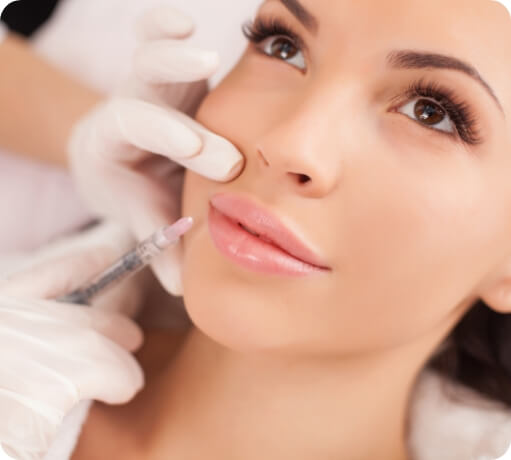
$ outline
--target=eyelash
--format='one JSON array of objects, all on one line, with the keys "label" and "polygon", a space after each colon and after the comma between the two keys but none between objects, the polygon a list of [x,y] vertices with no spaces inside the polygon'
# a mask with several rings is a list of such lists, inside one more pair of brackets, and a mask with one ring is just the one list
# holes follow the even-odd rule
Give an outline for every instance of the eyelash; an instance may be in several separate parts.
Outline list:
[{"label": "eyelash", "polygon": [[[455,134],[418,123],[426,128],[454,138],[457,134],[464,143],[471,145],[477,145],[483,142],[477,128],[477,119],[469,105],[458,98],[454,91],[437,83],[427,82],[422,78],[411,83],[404,91],[404,96],[409,99],[420,97],[432,99],[444,109],[457,129]],[[302,38],[287,25],[278,18],[263,18],[259,17],[252,21],[246,21],[242,27],[242,33],[251,43],[258,44],[271,36],[283,36],[290,39],[294,46],[302,52],[306,50],[306,45]]]},{"label": "eyelash", "polygon": [[271,18],[267,19],[259,17],[252,21],[248,21],[243,24],[242,29],[243,34],[251,43],[258,44],[267,38],[274,36],[284,36],[290,39],[296,47],[302,51],[306,49],[305,43],[301,37],[291,29],[292,28],[277,18]]},{"label": "eyelash", "polygon": [[[455,92],[451,89],[434,82],[427,82],[422,78],[411,83],[405,91],[404,94],[407,99],[412,99],[416,97],[424,97],[432,99],[440,105],[447,113],[454,124],[457,132],[462,141],[470,145],[480,145],[483,141],[479,134],[477,127],[477,118],[474,116],[473,111],[467,103],[459,99]],[[449,136],[454,137],[455,133],[443,131],[424,125],[427,128],[444,133]]]}]

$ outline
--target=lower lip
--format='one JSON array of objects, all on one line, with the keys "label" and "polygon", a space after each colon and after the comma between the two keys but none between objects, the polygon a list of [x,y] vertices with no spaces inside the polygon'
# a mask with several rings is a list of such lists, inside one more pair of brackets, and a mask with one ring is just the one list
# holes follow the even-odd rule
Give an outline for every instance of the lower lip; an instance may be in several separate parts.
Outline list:
[{"label": "lower lip", "polygon": [[311,265],[292,256],[281,249],[266,242],[244,230],[236,223],[210,205],[208,217],[209,230],[215,245],[220,252],[229,259],[244,267],[254,271],[265,273],[292,276],[304,276],[324,271],[324,269]]}]

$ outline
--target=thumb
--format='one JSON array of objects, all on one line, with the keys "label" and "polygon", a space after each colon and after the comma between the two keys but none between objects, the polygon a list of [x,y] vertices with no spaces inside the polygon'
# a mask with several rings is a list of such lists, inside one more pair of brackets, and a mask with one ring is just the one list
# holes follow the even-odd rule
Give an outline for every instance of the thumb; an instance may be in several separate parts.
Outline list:
[{"label": "thumb", "polygon": [[143,15],[138,19],[135,25],[135,32],[138,38],[142,41],[146,41],[171,38],[176,39],[187,38],[193,33],[195,26],[191,18],[181,11],[168,5],[161,5],[145,11]]},{"label": "thumb", "polygon": [[45,261],[35,266],[13,275],[2,281],[0,285],[0,294],[28,298],[51,299],[64,294],[78,287],[110,264],[115,259],[115,251],[111,248],[106,246],[93,248],[86,251],[81,250],[53,260]]},{"label": "thumb", "polygon": [[[133,231],[139,241],[145,238],[156,229],[174,222],[180,217],[179,211],[175,208],[174,203],[166,203],[155,200],[151,202],[140,200],[141,205],[146,202],[151,203],[151,205],[141,209],[136,205],[131,210],[129,217]],[[156,277],[165,289],[174,296],[178,296],[182,295],[181,269],[182,261],[182,244],[180,240],[178,243],[167,248],[161,253],[155,257],[151,264],[152,270]]]},{"label": "thumb", "polygon": [[182,250],[182,244],[181,242],[176,245],[167,249],[164,253],[160,254],[151,264],[154,273],[157,278],[165,290],[175,296],[182,296],[183,291],[181,275],[182,259],[183,255]]}]

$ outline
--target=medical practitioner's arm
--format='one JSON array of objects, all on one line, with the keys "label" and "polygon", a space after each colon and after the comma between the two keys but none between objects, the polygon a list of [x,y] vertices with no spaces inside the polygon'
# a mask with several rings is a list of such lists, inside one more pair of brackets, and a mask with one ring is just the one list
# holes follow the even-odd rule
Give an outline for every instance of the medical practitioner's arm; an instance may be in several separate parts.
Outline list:
[{"label": "medical practitioner's arm", "polygon": [[101,100],[101,95],[54,66],[34,53],[23,38],[6,32],[5,26],[0,27],[0,147],[25,156],[62,166],[67,162],[66,146],[72,126],[80,117]]}]

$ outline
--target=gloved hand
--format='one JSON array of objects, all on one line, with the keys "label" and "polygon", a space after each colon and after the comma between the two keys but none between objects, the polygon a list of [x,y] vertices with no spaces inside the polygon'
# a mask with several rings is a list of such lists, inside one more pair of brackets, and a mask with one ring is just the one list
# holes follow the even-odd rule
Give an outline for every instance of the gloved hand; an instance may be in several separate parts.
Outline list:
[{"label": "gloved hand", "polygon": [[[99,105],[75,125],[69,144],[70,167],[78,189],[91,210],[125,224],[139,241],[161,226],[172,223],[180,217],[180,204],[184,167],[213,180],[226,181],[235,178],[243,168],[243,157],[231,143],[206,129],[189,117],[194,115],[198,105],[207,92],[206,79],[217,69],[218,57],[215,53],[194,48],[178,40],[192,34],[193,24],[187,17],[172,8],[164,6],[149,12],[138,24],[139,35],[146,40],[137,53],[134,64],[134,74],[117,94]],[[151,264],[155,274],[166,290],[176,295],[182,294],[180,270],[182,246],[176,244]]]},{"label": "gloved hand", "polygon": [[141,345],[143,338],[142,331],[131,319],[119,313],[102,308],[73,305],[42,299],[55,297],[65,293],[107,266],[113,259],[107,248],[96,248],[35,267],[0,283],[0,443],[5,452],[18,460],[40,460],[44,457],[56,435],[66,414],[81,400],[95,399],[110,404],[121,404],[130,400],[142,388],[144,381],[142,370],[131,353]]}]

